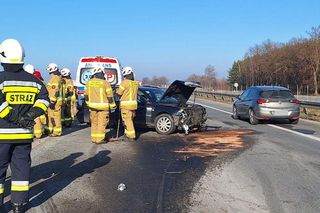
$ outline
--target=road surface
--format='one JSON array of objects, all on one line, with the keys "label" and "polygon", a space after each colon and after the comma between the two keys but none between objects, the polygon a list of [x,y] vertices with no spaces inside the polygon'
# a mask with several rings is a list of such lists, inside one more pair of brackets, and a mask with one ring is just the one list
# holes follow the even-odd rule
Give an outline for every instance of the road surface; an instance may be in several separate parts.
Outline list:
[{"label": "road surface", "polygon": [[[318,123],[302,120],[296,127],[285,123],[260,124],[253,127],[245,121],[231,119],[231,105],[207,101],[198,101],[207,107],[209,132],[186,136],[179,134],[168,136],[159,136],[153,131],[141,130],[138,142],[132,143],[116,142],[99,145],[92,144],[89,139],[90,128],[84,125],[78,125],[66,130],[64,136],[57,138],[45,138],[35,142],[32,153],[32,172],[29,209],[29,213],[57,212],[201,212],[320,212],[320,127]],[[123,191],[117,191],[119,183],[124,183],[127,188]],[[11,209],[8,195],[5,200],[7,212]],[[5,187],[9,189],[10,173]]]}]

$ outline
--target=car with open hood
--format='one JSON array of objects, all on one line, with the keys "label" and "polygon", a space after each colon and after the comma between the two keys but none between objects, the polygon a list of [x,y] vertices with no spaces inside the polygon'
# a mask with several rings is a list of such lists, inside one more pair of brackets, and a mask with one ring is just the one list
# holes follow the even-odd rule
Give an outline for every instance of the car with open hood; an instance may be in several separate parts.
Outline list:
[{"label": "car with open hood", "polygon": [[187,134],[191,131],[199,130],[204,127],[207,117],[205,108],[197,104],[188,102],[189,99],[196,88],[201,86],[199,83],[195,82],[180,81],[176,80],[166,89],[152,86],[143,86],[139,88],[138,97],[138,107],[135,119],[135,126],[155,128],[159,134],[170,134],[177,130],[183,131]]}]

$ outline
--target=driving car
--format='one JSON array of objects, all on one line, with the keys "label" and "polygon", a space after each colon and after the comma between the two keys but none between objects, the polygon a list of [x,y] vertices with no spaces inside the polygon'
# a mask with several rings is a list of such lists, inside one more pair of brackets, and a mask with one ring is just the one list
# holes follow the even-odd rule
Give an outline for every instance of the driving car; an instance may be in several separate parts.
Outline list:
[{"label": "driving car", "polygon": [[199,130],[206,125],[205,124],[207,117],[205,108],[199,105],[192,103],[187,103],[195,88],[200,87],[200,84],[195,82],[188,82],[175,80],[167,89],[151,86],[143,86],[139,88],[138,95],[138,107],[135,119],[135,126],[154,128],[160,134],[168,135],[172,133],[176,130],[184,131],[187,135],[191,131]]},{"label": "driving car", "polygon": [[255,86],[247,89],[237,98],[233,104],[233,119],[244,118],[248,118],[251,125],[259,124],[258,123],[263,120],[286,119],[292,124],[297,124],[299,120],[300,112],[300,102],[293,94],[288,88],[277,86]]}]

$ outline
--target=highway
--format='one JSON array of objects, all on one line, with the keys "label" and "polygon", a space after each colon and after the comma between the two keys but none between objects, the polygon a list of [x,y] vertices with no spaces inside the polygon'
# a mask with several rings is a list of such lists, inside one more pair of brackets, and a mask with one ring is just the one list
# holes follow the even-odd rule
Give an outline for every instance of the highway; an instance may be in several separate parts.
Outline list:
[{"label": "highway", "polygon": [[[115,142],[99,145],[92,144],[89,139],[90,128],[85,125],[78,125],[66,130],[61,138],[44,138],[34,142],[32,154],[32,171],[29,209],[29,213],[56,212],[209,212],[320,212],[320,123],[302,120],[298,125],[292,125],[281,122],[252,126],[246,121],[231,119],[231,105],[203,100],[198,100],[198,102],[207,108],[210,138],[205,132],[197,138],[202,141],[199,146],[206,140],[218,142],[213,147],[202,152],[191,152],[193,134],[186,136],[180,133],[162,137],[152,130],[139,130],[139,140],[133,143]],[[123,191],[117,191],[119,183],[124,183],[127,188]],[[7,212],[10,212],[9,195],[5,199]],[[10,173],[5,187],[9,189]]]},{"label": "highway", "polygon": [[210,120],[214,120],[224,128],[237,129],[251,129],[255,131],[254,138],[254,145],[249,149],[245,151],[232,161],[228,161],[218,168],[216,168],[214,163],[212,167],[208,167],[205,174],[199,181],[194,188],[191,198],[193,204],[190,208],[192,212],[289,212],[320,212],[320,124],[315,122],[301,120],[298,125],[293,125],[274,122],[271,124],[260,124],[252,127],[247,121],[237,120],[232,120],[231,115],[232,109],[231,105],[206,101],[200,101],[200,103],[206,106]]}]

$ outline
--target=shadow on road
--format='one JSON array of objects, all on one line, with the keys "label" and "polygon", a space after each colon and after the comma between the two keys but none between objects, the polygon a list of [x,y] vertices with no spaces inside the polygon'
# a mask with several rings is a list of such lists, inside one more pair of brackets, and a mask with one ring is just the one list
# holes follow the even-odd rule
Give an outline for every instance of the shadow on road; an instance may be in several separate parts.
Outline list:
[{"label": "shadow on road", "polygon": [[[78,178],[86,174],[89,174],[95,171],[95,169],[99,168],[109,163],[111,160],[111,158],[107,156],[112,152],[105,150],[101,151],[94,156],[82,161],[77,164],[77,158],[84,154],[79,152],[71,154],[63,159],[51,161],[32,167],[31,172],[32,178],[31,176],[30,184],[40,182],[31,187],[29,195],[30,200],[27,209],[33,208],[42,204],[51,198],[56,194],[61,191],[65,188],[71,183]],[[11,209],[11,204],[9,200],[5,205],[6,212],[9,212]]]}]

